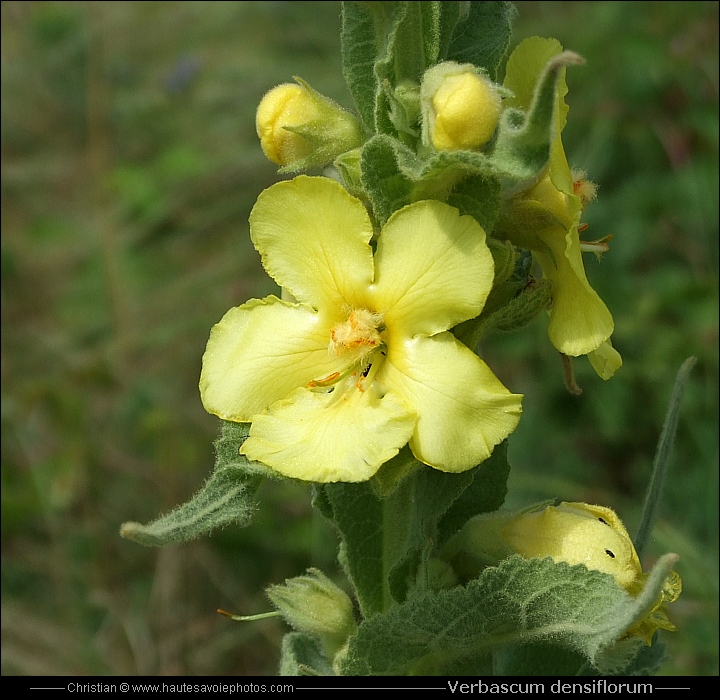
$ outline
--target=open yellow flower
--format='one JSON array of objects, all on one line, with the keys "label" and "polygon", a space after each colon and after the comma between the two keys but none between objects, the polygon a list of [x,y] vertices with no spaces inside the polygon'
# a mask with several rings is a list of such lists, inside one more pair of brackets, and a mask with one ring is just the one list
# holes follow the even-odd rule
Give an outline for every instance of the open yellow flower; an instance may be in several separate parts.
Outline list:
[{"label": "open yellow flower", "polygon": [[[517,244],[530,248],[541,265],[544,276],[553,282],[553,300],[548,331],[551,342],[562,353],[569,356],[589,355],[592,366],[603,379],[609,379],[623,362],[609,340],[614,328],[612,316],[604,303],[590,285],[586,277],[578,228],[586,201],[594,196],[594,186],[582,178],[574,176],[568,164],[561,137],[567,118],[568,108],[564,100],[568,88],[562,76],[558,83],[555,131],[548,170],[538,183],[512,201],[504,217],[506,235]],[[515,93],[506,102],[507,106],[528,108],[532,100],[534,86],[544,67],[552,57],[562,52],[562,47],[557,40],[532,37],[521,42],[509,59],[504,85]]]},{"label": "open yellow flower", "polygon": [[301,176],[272,186],[261,194],[250,216],[251,237],[267,271],[297,302],[292,304],[272,296],[231,309],[212,330],[203,362],[200,387],[204,408],[226,420],[253,423],[240,452],[287,476],[315,482],[365,481],[408,443],[417,459],[442,471],[463,472],[487,458],[495,446],[514,430],[520,418],[522,397],[510,393],[476,355],[447,332],[451,327],[480,313],[493,283],[493,263],[482,228],[470,216],[460,216],[456,209],[436,201],[415,202],[392,215],[381,232],[374,255],[370,244],[374,230],[364,206],[335,182],[325,178]]}]

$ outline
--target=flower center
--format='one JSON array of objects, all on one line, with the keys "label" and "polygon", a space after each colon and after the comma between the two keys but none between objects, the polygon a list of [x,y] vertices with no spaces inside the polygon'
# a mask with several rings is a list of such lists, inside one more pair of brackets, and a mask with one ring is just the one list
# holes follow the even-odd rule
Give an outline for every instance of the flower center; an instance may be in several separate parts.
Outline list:
[{"label": "flower center", "polygon": [[349,357],[356,360],[361,360],[382,344],[381,333],[384,328],[382,315],[366,309],[353,309],[349,314],[347,320],[335,326],[331,331],[331,339],[329,345],[329,351],[333,354],[340,357]]},{"label": "flower center", "polygon": [[385,344],[381,334],[385,329],[382,315],[366,309],[352,309],[348,314],[347,319],[332,328],[328,350],[332,355],[347,359],[347,367],[342,371],[336,371],[325,377],[311,380],[307,387],[316,391],[335,391],[338,396],[355,387],[361,391],[371,384],[385,354],[382,348]]}]

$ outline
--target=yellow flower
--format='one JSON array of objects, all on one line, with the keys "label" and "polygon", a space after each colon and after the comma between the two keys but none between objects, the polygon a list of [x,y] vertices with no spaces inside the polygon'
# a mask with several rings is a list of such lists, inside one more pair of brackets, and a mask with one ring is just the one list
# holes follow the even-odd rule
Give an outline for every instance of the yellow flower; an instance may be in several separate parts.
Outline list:
[{"label": "yellow flower", "polygon": [[226,420],[253,423],[240,452],[287,476],[316,482],[365,481],[408,442],[417,459],[442,471],[461,472],[488,458],[495,446],[511,433],[519,422],[521,397],[510,393],[483,362],[447,330],[480,313],[493,283],[493,263],[482,228],[470,216],[460,216],[456,209],[436,201],[416,202],[395,213],[383,227],[373,256],[373,227],[364,206],[332,179],[302,176],[274,185],[261,194],[250,216],[251,237],[269,274],[297,301],[291,304],[272,296],[231,309],[212,330],[203,362],[200,386],[204,408]]},{"label": "yellow flower", "polygon": [[[530,248],[541,265],[544,275],[553,282],[553,300],[548,331],[551,342],[562,353],[569,356],[590,355],[591,363],[601,377],[607,379],[623,364],[620,356],[609,341],[615,326],[610,312],[588,282],[582,258],[582,249],[578,229],[586,202],[594,198],[595,186],[580,174],[573,176],[564,151],[561,134],[566,122],[568,110],[564,98],[567,87],[563,76],[558,83],[555,131],[548,170],[537,184],[511,201],[502,217],[501,226],[504,235],[520,245]],[[514,97],[507,100],[508,106],[527,109],[530,105],[535,84],[547,62],[563,50],[556,40],[533,37],[522,41],[509,58],[504,86],[514,92]]]},{"label": "yellow flower", "polygon": [[[556,506],[533,507],[519,513],[498,513],[479,516],[469,521],[451,546],[450,556],[454,556],[459,552],[469,553],[477,563],[492,564],[513,554],[519,554],[525,558],[550,557],[556,562],[564,562],[571,565],[584,564],[588,569],[600,571],[613,577],[618,584],[635,598],[644,588],[648,575],[644,573],[632,540],[621,520],[611,508],[574,502],[563,502]],[[642,636],[648,645],[657,629],[677,630],[667,618],[665,604],[674,602],[680,594],[682,585],[679,575],[674,571],[668,576],[664,587],[647,616],[631,628],[627,633]]]},{"label": "yellow flower", "polygon": [[463,65],[452,62],[445,62],[432,67],[424,75],[421,90],[421,102],[423,110],[424,141],[439,150],[476,149],[485,144],[492,136],[498,124],[502,105],[496,87],[487,79],[478,73],[476,68],[470,64]]}]

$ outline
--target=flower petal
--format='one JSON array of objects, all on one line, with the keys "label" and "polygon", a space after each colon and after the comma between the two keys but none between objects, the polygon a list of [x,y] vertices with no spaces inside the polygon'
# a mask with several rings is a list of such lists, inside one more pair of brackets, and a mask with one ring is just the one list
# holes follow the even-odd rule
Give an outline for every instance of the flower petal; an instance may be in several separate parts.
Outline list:
[{"label": "flower petal", "polygon": [[258,461],[291,478],[324,483],[341,481],[346,482],[364,481],[372,477],[383,463],[394,457],[411,436],[416,422],[416,415],[391,391],[382,395],[372,386],[364,393],[354,387],[343,390],[338,386],[331,394],[302,388],[291,393],[286,399],[276,402],[265,412],[255,417],[248,438],[240,450],[250,459]]},{"label": "flower petal", "polygon": [[562,353],[571,356],[585,355],[599,348],[612,334],[614,327],[612,316],[604,303],[590,285],[585,273],[577,230],[574,226],[566,232],[559,228],[547,229],[539,235],[552,251],[554,260],[549,255],[537,253],[545,275],[553,281],[553,303],[550,311],[549,336],[554,347]]},{"label": "flower petal", "polygon": [[[529,37],[519,43],[508,59],[504,81],[504,86],[513,92],[513,96],[505,98],[504,102],[505,106],[528,109],[532,101],[535,86],[544,69],[552,58],[562,52],[563,47],[555,38]],[[567,93],[564,77],[561,81],[559,92],[562,97]]]},{"label": "flower petal", "polygon": [[433,334],[444,331],[461,322],[479,315],[492,286],[494,271],[493,259],[485,240],[485,232],[471,216],[461,216],[454,207],[435,201],[422,201],[410,205],[396,212],[385,225],[379,238],[375,257],[376,281],[373,289],[375,309],[384,313],[386,325],[399,335]]},{"label": "flower petal", "polygon": [[327,178],[300,176],[290,181],[279,182],[260,194],[249,218],[252,241],[259,252],[266,270],[280,286],[285,287],[296,299],[317,309],[340,310],[359,296],[364,299],[365,291],[373,280],[373,265],[372,252],[369,242],[373,234],[372,224],[362,203],[350,195],[336,182]]},{"label": "flower petal", "polygon": [[287,303],[271,296],[262,300],[253,300],[229,310],[217,325],[213,327],[204,356],[200,382],[201,397],[206,410],[226,420],[247,421],[296,388],[340,369],[342,361],[328,353],[330,329],[322,317],[307,306]]},{"label": "flower petal", "polygon": [[442,471],[451,472],[462,472],[485,460],[492,452],[493,448],[508,436],[518,424],[521,412],[521,396],[510,393],[495,376],[485,363],[447,331],[431,337],[419,336],[399,344],[389,345],[387,359],[376,379],[385,383],[390,390],[404,397],[413,407],[419,418],[410,446],[416,458]]},{"label": "flower petal", "polygon": [[588,358],[592,367],[598,375],[604,380],[609,380],[622,365],[622,358],[618,351],[614,349],[609,338],[604,342],[594,351],[588,353]]}]

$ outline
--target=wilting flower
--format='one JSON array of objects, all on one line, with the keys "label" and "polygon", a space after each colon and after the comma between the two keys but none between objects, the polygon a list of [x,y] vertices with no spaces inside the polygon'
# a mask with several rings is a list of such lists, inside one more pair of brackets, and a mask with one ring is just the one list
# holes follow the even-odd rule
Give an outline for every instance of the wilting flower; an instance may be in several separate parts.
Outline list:
[{"label": "wilting flower", "polygon": [[[532,507],[518,513],[495,513],[478,516],[468,521],[452,545],[451,555],[455,557],[459,551],[470,554],[474,561],[489,565],[516,553],[524,557],[550,557],[556,562],[564,562],[571,565],[584,564],[587,568],[608,574],[634,598],[642,592],[648,577],[644,572],[631,538],[617,514],[609,508],[585,503],[563,502],[556,506]],[[675,626],[668,620],[665,604],[674,602],[680,595],[682,586],[679,574],[671,571],[653,607],[644,618],[627,632],[642,636],[649,645],[657,628],[675,632]]]},{"label": "wilting flower", "polygon": [[205,409],[227,420],[253,423],[240,452],[287,476],[317,482],[366,480],[408,443],[417,459],[442,471],[461,472],[485,460],[519,422],[521,397],[510,393],[479,358],[447,330],[481,312],[493,280],[493,263],[482,228],[470,216],[460,216],[456,209],[436,201],[419,201],[396,212],[383,227],[373,256],[373,227],[364,206],[332,179],[302,176],[274,185],[261,194],[250,216],[251,237],[269,274],[297,301],[293,304],[272,296],[231,309],[212,330],[203,362],[200,388]]},{"label": "wilting flower", "polygon": [[481,147],[491,138],[498,124],[502,105],[496,86],[478,72],[477,68],[471,64],[458,64],[454,62],[444,62],[431,67],[424,75],[421,90],[421,101],[423,116],[423,141],[439,150],[474,149]]},{"label": "wilting flower", "polygon": [[[582,255],[584,245],[580,239],[578,229],[585,204],[594,197],[596,187],[580,173],[573,174],[568,164],[562,143],[561,134],[566,122],[568,110],[564,97],[568,89],[562,76],[558,83],[555,131],[548,170],[536,184],[510,201],[501,218],[499,229],[514,242],[532,250],[546,277],[553,282],[553,302],[550,310],[549,337],[556,349],[568,356],[588,355],[592,365],[603,379],[609,379],[622,364],[620,356],[609,341],[615,325],[610,312],[587,280]],[[504,86],[514,93],[514,98],[508,99],[508,105],[527,109],[530,105],[535,84],[548,60],[563,50],[556,40],[533,37],[522,41],[509,58]]]}]

